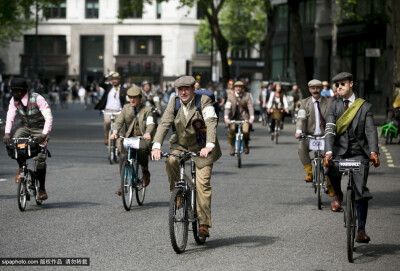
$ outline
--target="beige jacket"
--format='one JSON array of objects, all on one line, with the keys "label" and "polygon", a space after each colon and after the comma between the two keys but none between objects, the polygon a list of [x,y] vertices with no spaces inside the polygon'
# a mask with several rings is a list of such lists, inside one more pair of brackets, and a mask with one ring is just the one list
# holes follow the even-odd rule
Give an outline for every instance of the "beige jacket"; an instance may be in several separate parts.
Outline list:
[{"label": "beige jacket", "polygon": [[239,120],[249,120],[250,116],[254,116],[254,109],[252,101],[249,93],[243,92],[240,99],[238,98],[240,102],[247,110],[243,109],[237,102],[233,95],[236,95],[229,92],[228,96],[227,101],[225,105],[225,109],[224,116],[226,116],[230,119],[233,119],[237,111],[239,112]]},{"label": "beige jacket", "polygon": [[210,165],[221,157],[222,153],[219,144],[216,133],[217,123],[217,119],[214,117],[206,117],[213,113],[215,114],[211,99],[207,95],[202,95],[201,102],[202,113],[205,119],[205,124],[207,129],[206,136],[206,142],[201,142],[200,146],[197,145],[197,138],[196,131],[191,124],[193,119],[202,118],[196,107],[194,98],[190,104],[188,109],[188,113],[186,119],[185,117],[182,103],[175,117],[174,112],[176,99],[171,99],[162,117],[156,133],[154,137],[153,144],[156,142],[162,144],[169,130],[172,126],[174,124],[176,131],[170,138],[170,150],[176,150],[197,152],[205,147],[206,143],[213,143],[215,146],[207,158],[201,157],[193,157],[197,167],[202,168],[205,166]]},{"label": "beige jacket", "polygon": [[[299,114],[296,123],[296,131],[301,130],[303,133],[311,135],[314,133],[316,126],[314,105],[312,100],[312,96],[302,100],[299,110]],[[320,105],[321,113],[326,120],[327,115],[329,107],[332,101],[332,98],[321,97],[321,101]],[[320,128],[323,134],[325,133],[325,130],[321,125]],[[303,113],[301,112],[303,109]]]}]

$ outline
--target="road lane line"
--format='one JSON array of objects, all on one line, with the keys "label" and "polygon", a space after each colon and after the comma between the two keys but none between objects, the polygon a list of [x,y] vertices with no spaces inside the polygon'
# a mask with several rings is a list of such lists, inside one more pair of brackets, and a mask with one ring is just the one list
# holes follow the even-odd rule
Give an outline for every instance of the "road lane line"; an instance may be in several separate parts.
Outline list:
[{"label": "road lane line", "polygon": [[0,179],[0,183],[1,182],[7,181],[7,179]]},{"label": "road lane line", "polygon": [[386,157],[388,167],[395,168],[400,168],[400,166],[398,166],[394,165],[393,160],[393,159],[390,153],[384,145],[383,147],[380,143],[379,145],[380,149],[384,152],[383,153]]}]

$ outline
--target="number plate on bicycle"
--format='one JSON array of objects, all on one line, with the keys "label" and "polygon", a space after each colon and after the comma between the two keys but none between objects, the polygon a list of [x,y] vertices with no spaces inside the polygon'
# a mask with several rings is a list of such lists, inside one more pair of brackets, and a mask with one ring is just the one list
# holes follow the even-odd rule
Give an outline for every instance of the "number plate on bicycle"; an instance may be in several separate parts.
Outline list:
[{"label": "number plate on bicycle", "polygon": [[324,142],[325,142],[324,140],[310,139],[309,142],[309,150],[313,150],[316,151],[320,150],[324,150]]},{"label": "number plate on bicycle", "polygon": [[340,160],[339,163],[339,171],[342,172],[346,171],[352,169],[350,170],[356,171],[360,171],[361,161],[359,160],[351,160],[347,159],[345,160]]},{"label": "number plate on bicycle", "polygon": [[139,149],[139,147],[140,139],[138,138],[125,138],[123,142],[123,144],[124,148],[128,148]]}]

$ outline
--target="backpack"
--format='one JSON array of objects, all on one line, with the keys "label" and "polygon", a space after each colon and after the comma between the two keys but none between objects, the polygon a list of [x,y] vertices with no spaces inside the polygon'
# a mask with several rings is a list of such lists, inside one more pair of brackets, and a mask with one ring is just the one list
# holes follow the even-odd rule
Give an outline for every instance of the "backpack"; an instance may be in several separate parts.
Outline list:
[{"label": "backpack", "polygon": [[[197,110],[201,115],[203,118],[202,114],[201,105],[201,99],[202,95],[206,95],[210,97],[213,102],[212,103],[213,106],[216,114],[217,116],[217,124],[219,120],[219,106],[217,102],[215,102],[215,96],[213,92],[208,90],[202,89],[200,89],[195,91],[195,103]],[[181,104],[181,101],[179,97],[178,97],[175,102],[174,116],[176,117],[176,116]]]}]

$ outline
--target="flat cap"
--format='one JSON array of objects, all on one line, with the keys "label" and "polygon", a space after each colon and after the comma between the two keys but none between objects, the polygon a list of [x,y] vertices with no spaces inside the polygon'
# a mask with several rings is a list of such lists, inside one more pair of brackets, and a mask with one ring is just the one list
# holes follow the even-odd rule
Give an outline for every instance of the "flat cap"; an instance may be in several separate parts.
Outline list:
[{"label": "flat cap", "polygon": [[177,88],[184,86],[194,86],[196,82],[194,77],[192,76],[183,76],[174,81],[174,86]]},{"label": "flat cap", "polygon": [[353,79],[353,75],[350,73],[346,72],[342,72],[338,74],[332,78],[332,82],[336,82],[342,80],[348,80],[352,81]]},{"label": "flat cap", "polygon": [[137,96],[141,95],[141,91],[138,87],[134,86],[130,87],[127,91],[127,95],[130,96]]},{"label": "flat cap", "polygon": [[26,79],[21,77],[16,77],[18,78],[14,78],[11,82],[11,89],[17,89],[28,90],[29,88],[29,86]]},{"label": "flat cap", "polygon": [[244,84],[242,81],[236,81],[234,84],[234,86],[242,86],[243,88]]},{"label": "flat cap", "polygon": [[142,86],[147,85],[145,84],[151,85],[151,83],[150,82],[145,80],[145,81],[142,82]]},{"label": "flat cap", "polygon": [[111,75],[111,79],[117,78],[118,79],[122,78],[121,77],[119,73],[117,72],[116,72]]},{"label": "flat cap", "polygon": [[320,80],[314,79],[310,81],[309,80],[308,85],[310,87],[322,87],[322,82]]}]

